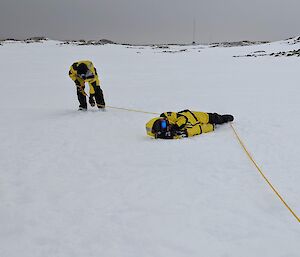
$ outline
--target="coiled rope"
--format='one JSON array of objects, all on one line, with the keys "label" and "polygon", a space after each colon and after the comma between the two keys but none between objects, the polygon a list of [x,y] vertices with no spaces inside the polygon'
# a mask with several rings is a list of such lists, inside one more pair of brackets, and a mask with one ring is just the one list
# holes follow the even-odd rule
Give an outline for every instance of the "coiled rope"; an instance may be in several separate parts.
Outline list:
[{"label": "coiled rope", "polygon": [[[247,149],[241,138],[238,134],[232,123],[230,123],[230,127],[231,127],[238,141],[246,154],[261,175],[269,186],[270,186],[272,190],[277,196],[284,205],[296,219],[299,223],[300,221],[300,219],[296,214],[286,202],[283,198],[275,188],[264,174],[261,169],[255,161]],[[110,106],[106,106],[106,108],[108,108],[122,110],[126,111],[143,113],[148,114],[153,114],[158,115],[159,113],[154,112],[150,112],[141,110],[126,108]]]}]

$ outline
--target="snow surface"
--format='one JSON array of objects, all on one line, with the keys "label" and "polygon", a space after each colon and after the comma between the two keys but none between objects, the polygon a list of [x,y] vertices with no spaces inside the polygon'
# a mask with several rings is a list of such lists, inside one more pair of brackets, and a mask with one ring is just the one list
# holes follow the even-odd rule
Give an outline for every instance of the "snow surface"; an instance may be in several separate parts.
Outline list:
[{"label": "snow surface", "polygon": [[145,123],[155,115],[107,108],[106,112],[90,111],[83,113],[77,111],[78,104],[74,85],[67,75],[69,67],[75,60],[88,59],[93,61],[99,72],[107,105],[155,112],[176,111],[188,108],[192,110],[234,114],[234,125],[250,152],[265,174],[296,213],[300,214],[299,130],[300,124],[299,79],[300,59],[295,57],[232,58],[235,56],[263,50],[269,53],[300,48],[299,42],[292,45],[284,41],[262,45],[228,48],[210,48],[206,46],[172,46],[168,49],[119,45],[85,46],[59,45],[55,40],[42,43],[4,43],[0,48],[0,72],[2,76],[0,110],[1,119],[0,136],[0,257],[167,257],[227,257],[253,256],[292,257],[300,256],[300,225],[262,178],[238,143],[229,125],[219,126],[215,132],[182,140],[155,140],[146,136]]}]

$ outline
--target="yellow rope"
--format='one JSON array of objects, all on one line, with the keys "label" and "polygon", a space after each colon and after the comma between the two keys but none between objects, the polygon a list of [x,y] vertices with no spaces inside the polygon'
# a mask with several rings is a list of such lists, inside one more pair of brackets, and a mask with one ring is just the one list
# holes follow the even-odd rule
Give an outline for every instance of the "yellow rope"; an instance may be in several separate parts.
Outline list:
[{"label": "yellow rope", "polygon": [[233,125],[231,123],[230,125],[232,129],[233,129],[234,133],[238,140],[240,144],[249,158],[255,166],[264,179],[268,184],[281,201],[292,214],[297,220],[299,223],[300,221],[300,220],[298,216],[296,214],[289,206],[284,200],[278,192],[274,187],[263,173],[262,171],[248,151],[245,146],[235,129]]},{"label": "yellow rope", "polygon": [[119,107],[109,106],[105,106],[106,108],[110,108],[115,109],[127,111],[136,112],[149,114],[153,114],[157,115],[160,113],[150,112],[140,110],[132,109],[131,109]]},{"label": "yellow rope", "polygon": [[[156,115],[160,113],[150,112],[139,110],[126,108],[118,107],[110,106],[97,104],[98,107],[102,107],[114,109],[123,110],[125,111],[136,112],[150,114],[154,114]],[[83,88],[80,87],[76,85],[77,87],[81,89],[81,93],[86,96],[87,96],[87,95]]]},{"label": "yellow rope", "polygon": [[[252,162],[255,166],[261,175],[264,179],[281,201],[291,213],[297,220],[299,223],[300,221],[300,220],[298,216],[296,214],[289,206],[270,182],[264,174],[251,155],[245,146],[237,132],[232,124],[230,124],[231,128],[232,128],[234,133],[240,144],[244,150],[248,157]],[[148,114],[154,114],[156,115],[160,113],[158,113],[145,111],[133,109],[119,107],[109,106],[105,106],[108,108],[117,109],[127,111],[143,113]]]}]

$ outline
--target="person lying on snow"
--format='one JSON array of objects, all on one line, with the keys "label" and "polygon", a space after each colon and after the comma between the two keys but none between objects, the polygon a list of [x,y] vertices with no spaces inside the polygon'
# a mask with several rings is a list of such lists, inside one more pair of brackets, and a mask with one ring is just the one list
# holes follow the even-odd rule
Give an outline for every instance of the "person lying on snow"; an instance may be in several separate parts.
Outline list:
[{"label": "person lying on snow", "polygon": [[189,137],[209,132],[214,131],[215,125],[230,122],[234,120],[233,116],[228,114],[222,115],[215,113],[211,113],[199,112],[187,110],[185,110],[178,112],[166,112],[162,113],[159,117],[151,119],[150,121],[146,123],[146,129],[147,135],[155,138],[170,139],[176,139],[184,137]]},{"label": "person lying on snow", "polygon": [[95,99],[98,108],[104,110],[105,106],[105,103],[102,89],[100,88],[100,84],[98,76],[96,69],[91,61],[87,60],[79,61],[72,64],[69,71],[69,76],[74,82],[77,88],[77,95],[79,103],[79,110],[83,110],[83,111],[87,110],[87,105],[85,89],[85,83],[88,82],[90,88],[89,92],[90,94],[89,99],[89,103],[93,108],[95,105]]}]

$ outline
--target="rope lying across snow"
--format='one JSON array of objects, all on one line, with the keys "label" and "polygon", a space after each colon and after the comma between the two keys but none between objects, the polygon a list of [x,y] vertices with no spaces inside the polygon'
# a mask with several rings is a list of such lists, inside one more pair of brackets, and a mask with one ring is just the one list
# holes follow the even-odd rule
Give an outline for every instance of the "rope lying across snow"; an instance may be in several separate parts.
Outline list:
[{"label": "rope lying across snow", "polygon": [[256,168],[273,191],[278,197],[285,206],[297,220],[299,223],[300,221],[300,220],[298,216],[296,214],[289,206],[283,198],[270,182],[264,174],[258,165],[250,154],[245,145],[236,131],[236,130],[232,124],[230,124],[231,127],[235,135],[243,149]]},{"label": "rope lying across snow", "polygon": [[105,106],[105,108],[108,108],[121,110],[133,112],[136,112],[148,114],[152,114],[159,115],[159,113],[151,112],[150,112],[139,110],[132,109],[119,107],[109,106]]},{"label": "rope lying across snow", "polygon": [[[296,214],[289,206],[283,198],[271,183],[264,174],[261,169],[250,154],[246,147],[241,138],[236,131],[236,130],[231,122],[230,125],[238,141],[248,157],[255,166],[256,168],[264,179],[281,201],[284,205],[297,220],[299,223],[300,221],[300,219]],[[153,114],[158,115],[159,113],[145,111],[133,109],[125,108],[110,106],[106,106],[106,108],[109,108],[121,110],[133,112],[136,112],[148,114]]]}]

